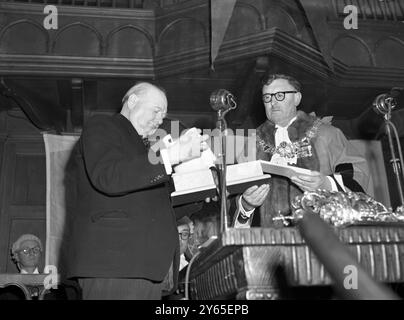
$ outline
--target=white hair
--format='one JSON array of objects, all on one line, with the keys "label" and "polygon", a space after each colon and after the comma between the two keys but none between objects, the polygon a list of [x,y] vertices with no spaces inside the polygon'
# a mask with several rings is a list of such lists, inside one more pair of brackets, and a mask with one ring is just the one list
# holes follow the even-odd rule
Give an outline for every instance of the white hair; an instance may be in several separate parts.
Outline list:
[{"label": "white hair", "polygon": [[132,94],[135,94],[138,98],[142,97],[151,89],[156,89],[165,94],[165,91],[161,88],[157,86],[147,82],[139,82],[129,89],[126,93],[122,99],[122,105],[124,105]]},{"label": "white hair", "polygon": [[21,236],[13,243],[11,251],[14,255],[20,248],[22,242],[29,240],[38,242],[39,248],[40,246],[41,251],[43,251],[42,243],[40,239],[36,236],[31,234],[25,234]]}]

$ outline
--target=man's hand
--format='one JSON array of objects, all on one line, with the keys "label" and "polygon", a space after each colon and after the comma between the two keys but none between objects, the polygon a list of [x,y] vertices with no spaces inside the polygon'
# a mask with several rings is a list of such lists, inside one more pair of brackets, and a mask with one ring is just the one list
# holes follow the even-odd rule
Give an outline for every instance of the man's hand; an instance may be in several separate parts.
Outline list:
[{"label": "man's hand", "polygon": [[256,208],[256,207],[261,206],[265,199],[270,189],[269,185],[268,184],[264,184],[259,187],[257,186],[253,186],[244,191],[242,195],[242,204],[243,208],[247,211],[249,211]]},{"label": "man's hand", "polygon": [[331,184],[327,177],[323,174],[319,172],[315,171],[312,171],[311,174],[306,175],[304,174],[300,174],[296,176],[291,177],[291,181],[297,185],[302,191],[313,191],[317,189],[324,189],[331,190]]},{"label": "man's hand", "polygon": [[173,165],[196,158],[200,157],[202,151],[207,150],[208,146],[206,142],[210,137],[207,135],[201,135],[201,130],[199,129],[192,128],[182,135],[181,135],[179,139],[175,140],[173,144],[168,147],[168,153],[170,160],[171,165]]}]

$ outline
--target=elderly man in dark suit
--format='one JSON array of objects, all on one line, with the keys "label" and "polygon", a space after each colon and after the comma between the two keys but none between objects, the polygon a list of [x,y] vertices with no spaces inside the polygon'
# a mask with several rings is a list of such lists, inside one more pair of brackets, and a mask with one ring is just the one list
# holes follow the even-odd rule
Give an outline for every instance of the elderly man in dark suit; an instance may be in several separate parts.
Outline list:
[{"label": "elderly man in dark suit", "polygon": [[193,151],[206,149],[205,137],[198,134],[172,141],[160,154],[151,156],[147,140],[158,128],[167,112],[167,101],[164,91],[151,84],[143,82],[132,87],[124,97],[121,113],[113,116],[94,116],[88,120],[73,154],[74,158],[69,169],[74,171],[77,182],[77,204],[74,215],[71,219],[71,229],[68,273],[69,277],[78,278],[83,291],[83,299],[161,299],[162,281],[168,272],[173,261],[178,264],[179,249],[176,218],[171,205],[167,184],[171,170],[171,164],[186,161],[199,155]]}]

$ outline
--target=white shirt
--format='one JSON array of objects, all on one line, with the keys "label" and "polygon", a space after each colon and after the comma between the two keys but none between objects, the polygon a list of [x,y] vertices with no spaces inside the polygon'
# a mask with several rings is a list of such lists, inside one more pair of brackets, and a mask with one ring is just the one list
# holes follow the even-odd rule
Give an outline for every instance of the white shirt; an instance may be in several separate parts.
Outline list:
[{"label": "white shirt", "polygon": [[180,257],[180,264],[179,269],[180,271],[189,264],[187,260],[186,259],[184,254],[181,254]]},{"label": "white shirt", "polygon": [[[291,119],[287,125],[287,126],[283,127],[278,125],[275,125],[276,129],[275,134],[275,147],[278,147],[282,142],[286,142],[287,144],[291,144],[291,141],[288,134],[288,127],[295,121],[297,117],[295,115],[295,117]],[[287,158],[281,157],[278,153],[274,153],[272,157],[270,162],[276,164],[282,165],[295,164],[297,163],[297,158],[296,154],[293,158]]]},{"label": "white shirt", "polygon": [[[29,274],[26,270],[22,269],[20,270],[20,274]],[[33,273],[34,274],[39,274],[39,272],[38,268],[36,268]]]}]

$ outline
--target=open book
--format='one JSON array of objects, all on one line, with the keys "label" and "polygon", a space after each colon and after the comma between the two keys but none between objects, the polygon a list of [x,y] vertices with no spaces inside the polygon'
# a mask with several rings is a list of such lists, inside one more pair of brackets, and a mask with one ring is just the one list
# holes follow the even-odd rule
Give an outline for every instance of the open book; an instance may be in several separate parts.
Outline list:
[{"label": "open book", "polygon": [[307,169],[296,167],[295,166],[281,165],[274,164],[268,161],[260,160],[258,160],[261,164],[262,169],[264,173],[269,173],[275,175],[279,175],[287,177],[290,179],[292,176],[296,176],[300,174],[309,175],[310,175],[312,171]]},{"label": "open book", "polygon": [[[305,169],[292,166],[285,166],[273,164],[268,161],[258,160],[254,161],[231,165],[227,165],[227,190],[230,195],[243,193],[246,189],[254,185],[259,186],[269,182],[271,175],[280,175],[290,178],[295,175],[304,174],[311,174],[310,170]],[[174,173],[172,177],[175,187],[175,191],[171,194],[172,202],[174,206],[193,202],[202,201],[206,198],[213,197],[218,194],[219,190],[215,181],[215,171],[208,169],[204,169],[195,171],[180,173]]]},{"label": "open book", "polygon": [[[219,191],[217,183],[216,175],[216,171],[208,169],[198,170],[199,171],[180,173],[173,173],[172,178],[175,186],[175,190],[171,195],[173,205],[175,206],[187,203],[201,201],[209,197],[213,197],[217,195]],[[261,165],[258,161],[253,161],[244,163],[227,166],[227,172],[226,176],[227,180],[227,190],[229,194],[238,194],[243,192],[251,186],[255,185],[259,186],[269,181],[270,175],[263,173]]]},{"label": "open book", "polygon": [[176,173],[173,174],[172,177],[174,183],[175,191],[171,193],[171,197],[173,206],[194,202],[202,201],[207,198],[216,196],[217,192],[213,174],[210,169],[202,169],[194,172]]}]

